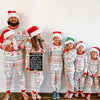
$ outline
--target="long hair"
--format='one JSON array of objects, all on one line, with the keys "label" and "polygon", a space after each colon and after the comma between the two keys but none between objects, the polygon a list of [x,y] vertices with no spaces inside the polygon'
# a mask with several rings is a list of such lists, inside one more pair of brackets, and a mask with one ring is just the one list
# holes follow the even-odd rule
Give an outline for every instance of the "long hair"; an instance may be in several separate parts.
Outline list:
[{"label": "long hair", "polygon": [[[36,36],[35,36],[31,38],[32,45],[32,49],[33,47],[37,52],[39,49],[39,47],[40,46],[41,49],[43,49],[43,44],[41,43],[45,41],[44,40],[40,38],[41,39],[36,39]],[[37,44],[39,41],[39,45],[38,44]]]}]

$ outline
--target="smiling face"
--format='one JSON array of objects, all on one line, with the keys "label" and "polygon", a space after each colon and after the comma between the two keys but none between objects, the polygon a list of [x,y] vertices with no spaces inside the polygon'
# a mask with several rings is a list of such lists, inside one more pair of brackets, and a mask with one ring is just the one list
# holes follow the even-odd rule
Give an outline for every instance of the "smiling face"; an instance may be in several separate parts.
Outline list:
[{"label": "smiling face", "polygon": [[19,25],[19,22],[18,18],[13,16],[14,17],[10,17],[8,21],[8,23],[9,25],[14,27],[15,26]]},{"label": "smiling face", "polygon": [[95,58],[93,59],[97,58],[98,55],[96,51],[92,51],[90,52],[91,58]]},{"label": "smiling face", "polygon": [[77,48],[77,52],[82,53],[83,53],[84,49],[83,45],[81,45]]},{"label": "smiling face", "polygon": [[71,42],[67,44],[67,48],[70,50],[74,48],[73,42],[72,44]]},{"label": "smiling face", "polygon": [[54,42],[55,43],[60,43],[60,38],[59,37],[55,37],[53,38]]}]

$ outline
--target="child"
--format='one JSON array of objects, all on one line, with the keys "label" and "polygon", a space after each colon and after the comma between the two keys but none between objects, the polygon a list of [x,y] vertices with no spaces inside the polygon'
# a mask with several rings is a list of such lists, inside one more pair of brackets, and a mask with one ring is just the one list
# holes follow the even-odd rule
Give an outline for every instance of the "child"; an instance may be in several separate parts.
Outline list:
[{"label": "child", "polygon": [[[18,55],[18,54],[17,50],[22,48],[21,47],[21,46],[17,44],[14,36],[15,32],[12,30],[6,29],[8,30],[4,30],[6,31],[2,34],[1,39],[1,44],[2,42],[1,46],[1,50],[2,49],[6,50],[4,52],[4,55],[9,56],[13,56],[14,57]],[[11,52],[8,52],[7,49],[10,47],[6,45],[10,45],[12,49],[11,48]]]},{"label": "child", "polygon": [[80,93],[82,97],[85,97],[85,94],[83,94],[84,81],[87,73],[87,58],[85,54],[85,46],[83,42],[84,41],[80,41],[76,43],[77,55],[76,54],[75,65],[75,84],[76,92],[75,97],[78,97],[79,93]]},{"label": "child", "polygon": [[99,72],[100,70],[100,61],[99,57],[100,53],[99,54],[100,50],[98,47],[94,47],[90,49],[90,56],[88,60],[88,87],[87,92],[88,90],[88,94],[86,98],[88,100],[90,100],[91,92],[91,88],[94,81],[94,85],[95,84],[98,95],[100,98],[100,94],[99,83],[99,79],[97,78],[100,78]]},{"label": "child", "polygon": [[64,64],[65,76],[67,84],[67,92],[65,96],[64,94],[64,98],[72,98],[74,90],[74,71],[75,73],[74,63],[76,56],[76,50],[74,48],[74,42],[75,40],[73,38],[69,37],[66,39],[65,45],[64,56]]},{"label": "child", "polygon": [[[29,69],[29,52],[39,51],[40,52],[44,52],[45,46],[44,41],[45,40],[41,39],[41,32],[37,26],[33,26],[27,30],[28,33],[30,37],[30,40],[26,43],[25,47],[26,45],[26,69],[29,73],[30,72]],[[33,74],[33,91],[31,92],[32,98],[34,100],[41,99],[41,97],[38,93],[40,88],[42,84],[44,79],[43,72],[44,71],[34,71]]]},{"label": "child", "polygon": [[60,99],[59,90],[60,92],[61,84],[61,80],[63,65],[63,46],[61,44],[62,37],[61,36],[61,32],[60,31],[56,31],[54,32],[53,33],[53,41],[54,41],[52,45],[49,49],[48,52],[50,65],[51,79],[51,86],[53,89],[53,94],[52,99]]}]

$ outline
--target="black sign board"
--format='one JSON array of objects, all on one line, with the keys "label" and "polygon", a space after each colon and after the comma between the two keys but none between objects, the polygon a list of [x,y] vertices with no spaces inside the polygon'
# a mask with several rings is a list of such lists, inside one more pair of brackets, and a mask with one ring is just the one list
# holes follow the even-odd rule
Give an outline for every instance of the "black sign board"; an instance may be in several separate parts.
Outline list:
[{"label": "black sign board", "polygon": [[29,67],[30,71],[43,71],[43,67],[44,63],[43,64],[44,60],[44,53],[40,52],[30,52],[29,57]]}]

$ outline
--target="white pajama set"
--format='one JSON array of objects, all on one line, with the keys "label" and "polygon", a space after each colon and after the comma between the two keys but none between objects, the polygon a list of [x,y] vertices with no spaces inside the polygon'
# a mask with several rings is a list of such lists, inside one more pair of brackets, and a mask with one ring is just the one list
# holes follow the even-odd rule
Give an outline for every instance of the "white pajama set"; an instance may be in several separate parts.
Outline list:
[{"label": "white pajama set", "polygon": [[[5,28],[0,32],[4,32],[2,31],[7,29],[12,30],[15,32],[14,36],[16,43],[17,47],[19,44],[20,48],[17,50],[16,50],[9,52],[4,50],[4,65],[5,69],[6,81],[6,91],[8,92],[10,91],[11,83],[12,85],[12,80],[14,73],[14,69],[15,69],[19,78],[19,84],[23,93],[25,90],[25,84],[24,69],[25,64],[24,60],[25,61],[23,57],[23,51],[22,51],[25,45],[26,40],[27,42],[28,35],[25,30],[19,27],[18,27],[15,29],[13,29],[9,28],[9,26]],[[7,47],[2,47],[5,48]],[[4,44],[5,46],[5,43]]]},{"label": "white pajama set", "polygon": [[76,92],[83,91],[85,78],[84,77],[84,73],[86,76],[87,72],[87,58],[85,54],[85,53],[81,55],[77,54],[76,56],[75,63],[75,84]]},{"label": "white pajama set", "polygon": [[54,44],[48,49],[48,55],[50,59],[50,65],[51,79],[51,85],[53,92],[56,92],[54,91],[59,92],[61,88],[61,79],[62,75],[63,63],[63,46],[62,45],[58,45],[58,46]]},{"label": "white pajama set", "polygon": [[[43,71],[34,71],[33,74],[32,78],[33,77],[32,87],[34,92],[38,93],[41,86],[44,80],[44,78]],[[29,68],[29,54],[30,52],[34,52],[35,50],[36,49],[32,48],[32,46],[31,42],[28,41],[25,46],[26,48],[26,69]],[[46,49],[45,43],[43,41],[43,47]],[[41,50],[45,51],[39,47],[41,46],[38,47],[41,49],[37,50],[41,52]]]},{"label": "white pajama set", "polygon": [[99,82],[98,75],[100,78],[100,59],[98,58],[95,60],[94,60],[90,57],[88,60],[88,87],[87,92],[88,90],[88,95],[91,95],[91,89],[94,81],[94,83],[98,94],[100,94]]},{"label": "white pajama set", "polygon": [[75,69],[74,64],[76,56],[76,51],[77,50],[73,49],[68,51],[66,49],[64,52],[64,66],[65,76],[67,84],[67,92],[72,93],[74,92],[74,75]]}]

